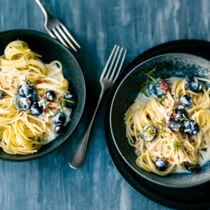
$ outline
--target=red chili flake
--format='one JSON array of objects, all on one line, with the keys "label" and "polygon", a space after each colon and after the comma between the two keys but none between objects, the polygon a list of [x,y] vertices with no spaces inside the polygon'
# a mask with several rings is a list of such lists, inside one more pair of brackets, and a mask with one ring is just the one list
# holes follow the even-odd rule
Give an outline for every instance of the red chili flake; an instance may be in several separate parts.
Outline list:
[{"label": "red chili flake", "polygon": [[167,158],[164,158],[164,162],[167,162]]},{"label": "red chili flake", "polygon": [[0,86],[2,89],[3,87],[3,85]]},{"label": "red chili flake", "polygon": [[56,108],[57,107],[53,107],[51,108],[55,110]]},{"label": "red chili flake", "polygon": [[43,109],[44,114],[46,114],[46,109]]},{"label": "red chili flake", "polygon": [[133,146],[134,149],[136,149],[136,146]]},{"label": "red chili flake", "polygon": [[171,137],[173,134],[172,132],[169,133]]},{"label": "red chili flake", "polygon": [[186,139],[185,135],[183,138],[184,139]]},{"label": "red chili flake", "polygon": [[10,88],[4,88],[4,90],[10,90]]},{"label": "red chili flake", "polygon": [[46,98],[45,94],[43,97]]},{"label": "red chili flake", "polygon": [[48,104],[52,106],[52,103],[50,103]]},{"label": "red chili flake", "polygon": [[166,125],[166,121],[162,121],[164,125]]},{"label": "red chili flake", "polygon": [[31,104],[31,101],[29,101],[29,104]]},{"label": "red chili flake", "polygon": [[175,120],[176,116],[175,112],[174,114],[173,112],[171,119],[174,120]]},{"label": "red chili flake", "polygon": [[36,83],[39,84],[46,82],[45,80],[37,80]]},{"label": "red chili flake", "polygon": [[171,156],[170,161],[173,162],[174,162],[174,160]]},{"label": "red chili flake", "polygon": [[194,170],[193,173],[196,174],[199,172],[196,170]]},{"label": "red chili flake", "polygon": [[165,85],[165,81],[161,81],[161,90],[165,92],[166,94],[166,90],[167,86]]}]

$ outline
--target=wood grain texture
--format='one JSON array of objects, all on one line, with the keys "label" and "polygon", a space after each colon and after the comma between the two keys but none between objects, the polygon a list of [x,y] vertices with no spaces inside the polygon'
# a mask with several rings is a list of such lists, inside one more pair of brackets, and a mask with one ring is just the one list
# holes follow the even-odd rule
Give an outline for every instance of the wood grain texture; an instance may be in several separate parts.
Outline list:
[{"label": "wood grain texture", "polygon": [[[96,102],[99,86],[98,79],[112,47],[116,43],[126,47],[128,51],[126,65],[142,52],[156,45],[167,41],[179,39],[195,39],[210,40],[210,0],[137,0],[45,0],[45,4],[51,12],[62,20],[83,47],[76,56],[83,69],[88,89],[88,100],[83,119],[76,131],[69,140],[56,151],[45,157],[27,162],[12,162],[0,160],[0,201],[1,209],[8,210],[24,209],[31,210],[78,210],[82,209],[101,210],[114,209],[112,210],[162,209],[166,208],[149,200],[136,192],[122,178],[112,163],[105,143],[104,122],[105,99],[97,116],[96,122],[91,134],[87,158],[84,167],[76,172],[68,167],[69,158],[88,122],[84,120],[89,118]],[[0,0],[0,31],[12,29],[32,29],[44,32],[43,24],[44,18],[40,10],[33,0]]]}]

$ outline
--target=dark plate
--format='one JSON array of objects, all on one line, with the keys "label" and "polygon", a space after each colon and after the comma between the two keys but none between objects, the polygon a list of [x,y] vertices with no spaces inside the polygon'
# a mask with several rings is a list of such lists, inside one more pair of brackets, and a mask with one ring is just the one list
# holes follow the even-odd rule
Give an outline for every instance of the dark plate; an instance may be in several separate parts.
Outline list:
[{"label": "dark plate", "polygon": [[51,152],[60,146],[72,133],[76,127],[82,115],[84,108],[86,96],[86,91],[85,82],[82,71],[78,63],[70,51],[57,41],[45,34],[40,32],[29,30],[13,30],[0,33],[0,55],[4,54],[4,50],[7,44],[12,41],[19,39],[24,41],[28,43],[30,48],[37,53],[42,55],[42,60],[45,62],[49,62],[54,60],[58,60],[62,63],[63,67],[63,71],[64,77],[68,80],[70,85],[70,89],[77,98],[77,104],[74,110],[71,118],[71,122],[67,124],[66,130],[63,134],[59,135],[56,139],[41,148],[37,153],[29,155],[10,155],[1,150],[0,151],[0,158],[11,160],[28,160],[40,157],[47,154]]},{"label": "dark plate", "polygon": [[106,113],[106,136],[107,144],[110,154],[115,165],[125,180],[133,187],[139,192],[151,199],[161,204],[176,208],[206,208],[210,207],[209,195],[210,191],[210,187],[209,182],[205,184],[200,185],[196,187],[184,188],[172,188],[161,186],[152,182],[151,182],[139,175],[125,163],[119,154],[114,144],[111,134],[110,130],[109,117],[111,102],[115,93],[117,88],[127,73],[141,62],[154,56],[166,53],[178,53],[182,52],[197,55],[210,60],[210,43],[205,41],[195,40],[182,40],[180,41],[175,41],[163,44],[155,47],[145,52],[136,58],[124,71],[116,82],[110,93]]},{"label": "dark plate", "polygon": [[145,171],[138,167],[135,161],[137,157],[136,156],[132,147],[128,143],[126,136],[125,130],[124,117],[125,113],[136,98],[139,92],[140,85],[144,82],[145,78],[141,76],[137,76],[139,72],[144,71],[148,71],[155,68],[155,77],[162,77],[167,75],[171,77],[179,77],[183,78],[189,76],[197,76],[206,78],[210,78],[210,62],[207,60],[197,56],[181,53],[171,53],[169,54],[165,54],[153,57],[141,63],[135,67],[124,77],[116,90],[111,103],[110,118],[110,125],[112,137],[114,141],[116,147],[119,153],[127,164],[137,173],[152,182],[170,187],[188,187],[195,186],[202,183],[206,182],[210,180],[210,168],[208,163],[203,166],[202,169],[198,175],[194,175],[193,173],[177,173],[164,177],[157,175],[153,173],[149,173]]}]

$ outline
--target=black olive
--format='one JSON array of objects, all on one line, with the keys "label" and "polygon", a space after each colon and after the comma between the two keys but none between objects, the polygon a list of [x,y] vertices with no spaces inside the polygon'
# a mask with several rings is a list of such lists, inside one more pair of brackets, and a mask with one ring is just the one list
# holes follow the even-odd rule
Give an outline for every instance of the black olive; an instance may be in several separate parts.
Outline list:
[{"label": "black olive", "polygon": [[57,123],[56,125],[55,123],[54,129],[55,133],[60,134],[64,132],[65,130],[65,128],[63,124],[59,123]]},{"label": "black olive", "polygon": [[150,95],[153,95],[159,97],[165,94],[166,94],[166,93],[168,89],[168,83],[167,83],[163,80],[162,79],[158,79],[155,84],[150,84],[148,88],[148,91]]},{"label": "black olive", "polygon": [[207,82],[205,85],[206,89],[208,90],[210,87],[210,83]]},{"label": "black olive", "polygon": [[200,127],[199,126],[194,120],[190,119],[188,120],[184,120],[182,123],[182,128],[183,132],[184,132],[189,135],[195,135],[200,131]]},{"label": "black olive", "polygon": [[168,167],[168,161],[164,158],[158,158],[155,162],[155,164],[156,168],[160,171],[165,171]]},{"label": "black olive", "polygon": [[188,77],[187,79],[186,77],[186,82],[185,84],[187,89],[188,89],[194,92],[198,92],[197,93],[201,91],[202,89],[202,84],[198,81],[199,80],[194,77]]},{"label": "black olive", "polygon": [[175,120],[177,121],[181,121],[186,120],[190,117],[189,116],[188,112],[184,109],[180,108],[182,109],[175,109],[175,115],[176,113]]},{"label": "black olive", "polygon": [[150,124],[148,124],[144,126],[141,133],[141,138],[145,140],[146,141],[151,141],[156,137],[157,133],[157,128],[156,128]]},{"label": "black olive", "polygon": [[24,84],[19,86],[17,92],[18,95],[25,98],[30,98],[31,101],[35,101],[37,96],[37,93],[35,88],[30,85],[26,83]]},{"label": "black olive", "polygon": [[0,91],[0,99],[4,98],[2,97],[4,96],[2,91]]},{"label": "black olive", "polygon": [[61,112],[57,112],[54,116],[53,118],[53,122],[56,124],[64,124],[66,120],[66,116],[65,113]]},{"label": "black olive", "polygon": [[74,108],[76,104],[76,99],[72,94],[68,93],[66,93],[63,98],[63,103],[65,107],[70,108]]},{"label": "black olive", "polygon": [[47,101],[52,102],[55,100],[56,95],[54,91],[49,90],[49,92],[48,90],[45,94],[46,98]]},{"label": "black olive", "polygon": [[180,99],[180,104],[183,106],[187,107],[191,105],[192,101],[192,99],[190,95],[183,95]]},{"label": "black olive", "polygon": [[192,164],[191,164],[188,162],[184,162],[184,166],[186,169],[187,170],[191,172],[198,172],[201,168],[199,164],[198,163]]},{"label": "black olive", "polygon": [[181,122],[173,120],[169,120],[167,124],[168,128],[172,130],[174,132],[178,132],[180,130],[181,126]]},{"label": "black olive", "polygon": [[30,114],[34,116],[38,116],[42,114],[43,110],[42,106],[40,106],[38,102],[34,102],[30,108]]},{"label": "black olive", "polygon": [[30,99],[28,98],[21,97],[18,95],[16,95],[13,100],[13,102],[14,106],[17,110],[22,111],[28,110],[31,106],[32,103]]}]

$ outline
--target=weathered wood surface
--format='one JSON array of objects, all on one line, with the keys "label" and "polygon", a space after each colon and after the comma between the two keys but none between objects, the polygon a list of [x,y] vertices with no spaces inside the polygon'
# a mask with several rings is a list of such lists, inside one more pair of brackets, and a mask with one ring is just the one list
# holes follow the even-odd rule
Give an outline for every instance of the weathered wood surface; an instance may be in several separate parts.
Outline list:
[{"label": "weathered wood surface", "polygon": [[[38,210],[65,210],[69,209],[74,210],[86,209],[95,210],[119,209],[126,210],[149,209],[166,209],[166,208],[147,199],[132,189],[120,175],[111,160],[105,143],[104,120],[105,99],[97,116],[96,123],[91,135],[87,158],[84,167],[76,172],[68,167],[69,157],[79,138],[88,122],[84,120],[89,117],[96,101],[96,95],[99,91],[98,79],[112,47],[116,43],[128,48],[126,64],[142,52],[158,44],[177,39],[195,39],[210,40],[210,4],[209,0],[130,0],[45,0],[45,4],[51,12],[63,21],[82,46],[82,50],[76,56],[83,69],[86,79],[88,90],[88,103],[82,121],[76,131],[70,139],[56,151],[46,157],[26,162],[12,162],[0,160],[0,204],[2,210],[14,210],[19,209]],[[43,25],[44,17],[34,0],[0,0],[0,31],[12,29],[32,29],[45,32]]]}]

